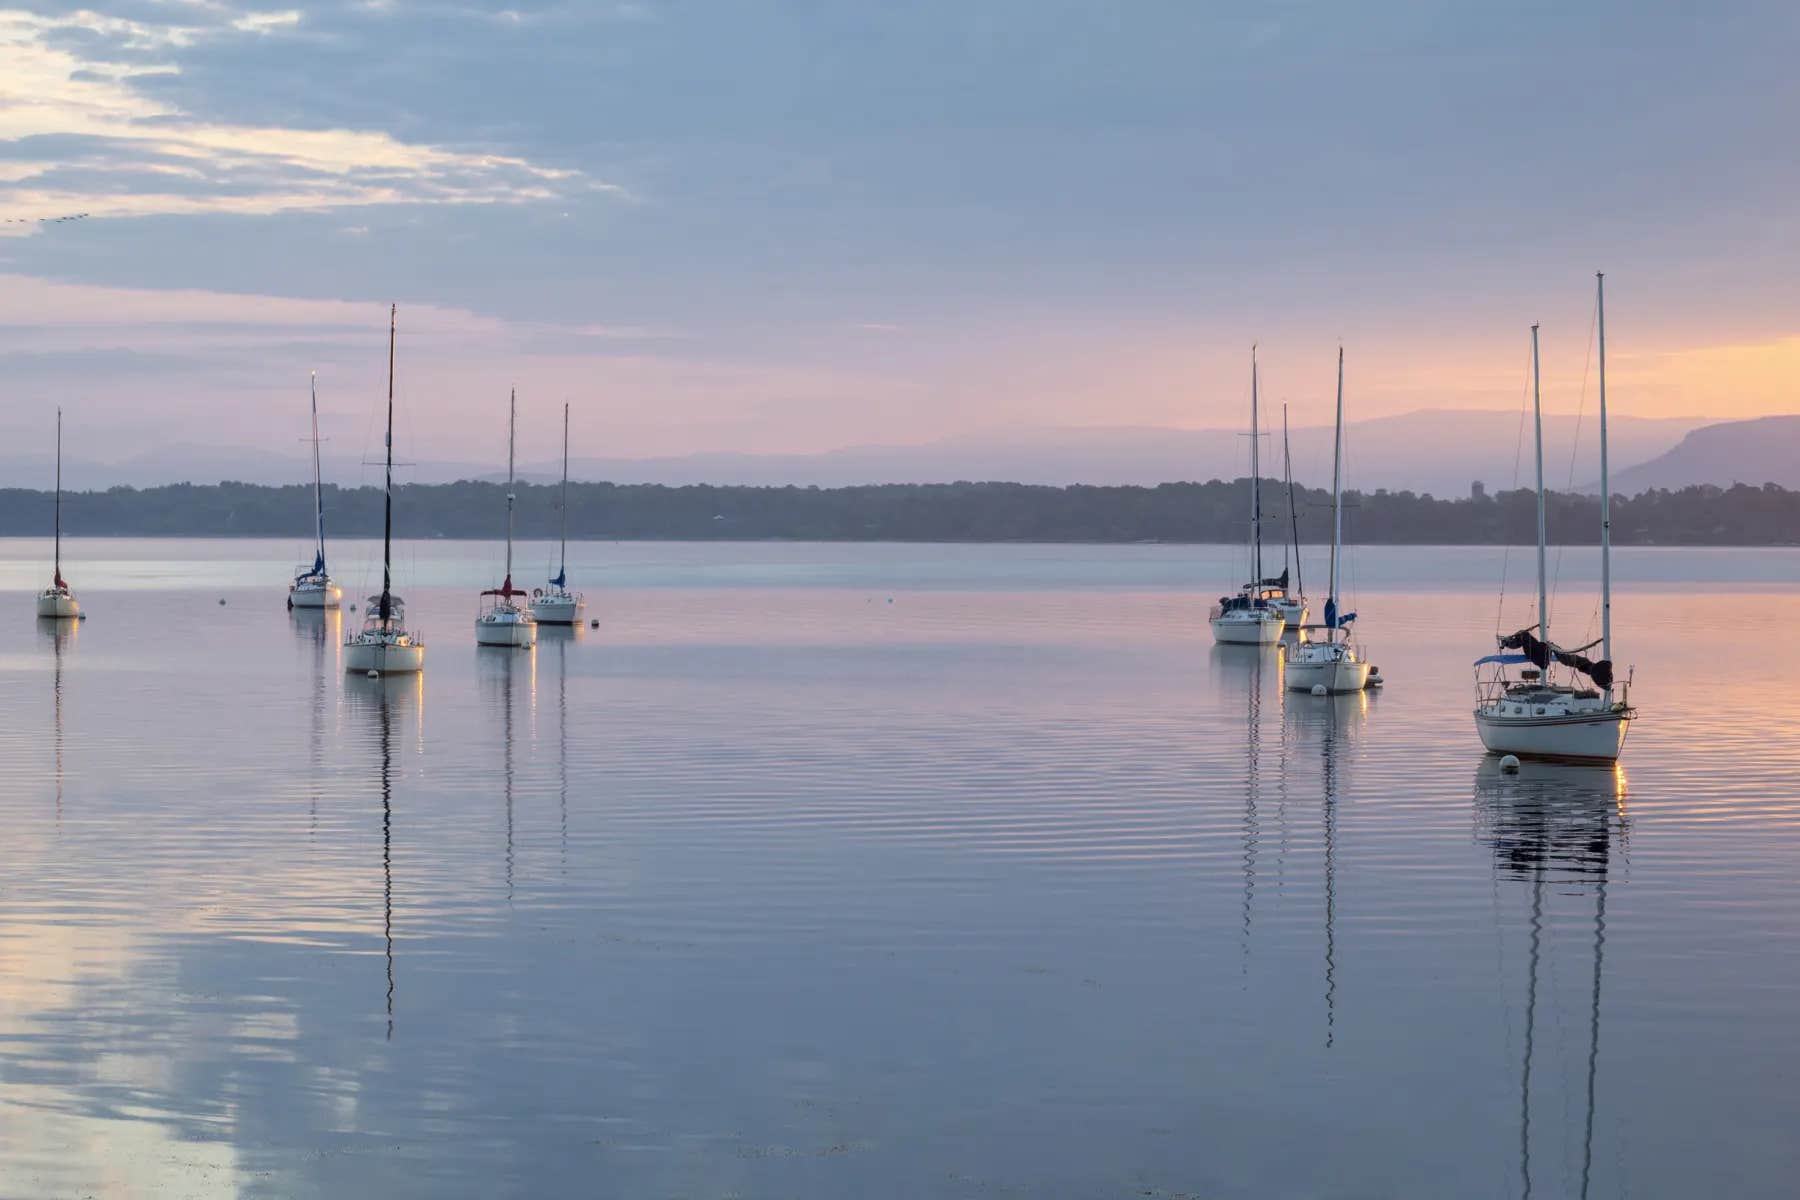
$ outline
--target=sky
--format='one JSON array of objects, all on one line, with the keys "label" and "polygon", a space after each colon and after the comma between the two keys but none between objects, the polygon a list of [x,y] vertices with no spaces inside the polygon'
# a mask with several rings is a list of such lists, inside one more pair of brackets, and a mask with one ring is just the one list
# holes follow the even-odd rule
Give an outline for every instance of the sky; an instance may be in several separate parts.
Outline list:
[{"label": "sky", "polygon": [[12,448],[49,441],[49,409],[67,407],[70,442],[101,461],[190,443],[294,451],[313,370],[332,444],[367,446],[385,382],[387,305],[398,304],[402,447],[423,460],[503,458],[507,389],[520,392],[521,459],[554,457],[566,400],[578,456],[807,452],[1060,426],[1214,427],[1242,422],[1251,343],[1259,343],[1265,399],[1291,401],[1296,423],[1328,421],[1336,344],[1346,344],[1351,415],[1517,406],[1527,379],[1528,325],[1542,321],[1546,406],[1590,405],[1594,270],[1608,271],[1609,401],[1633,415],[1733,417],[1800,410],[1800,276],[1792,122],[1800,107],[1800,6],[1771,4],[1206,3],[1201,0],[598,0],[512,4],[355,0],[259,6],[230,0],[0,1],[0,432]]}]

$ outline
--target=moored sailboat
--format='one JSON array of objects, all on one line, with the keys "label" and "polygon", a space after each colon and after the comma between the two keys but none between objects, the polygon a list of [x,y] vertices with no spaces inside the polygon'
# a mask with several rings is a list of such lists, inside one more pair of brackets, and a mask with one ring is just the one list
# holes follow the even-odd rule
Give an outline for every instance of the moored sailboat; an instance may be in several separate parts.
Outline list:
[{"label": "moored sailboat", "polygon": [[425,646],[421,637],[405,628],[404,601],[392,592],[391,546],[392,542],[394,370],[397,307],[390,312],[390,344],[385,447],[385,487],[382,590],[369,598],[362,628],[345,640],[344,660],[345,670],[358,673],[397,674],[421,671]]},{"label": "moored sailboat", "polygon": [[64,580],[60,572],[62,411],[60,406],[57,410],[56,446],[56,482],[55,503],[53,577],[51,585],[39,593],[36,600],[36,613],[40,618],[59,619],[78,619],[81,614],[79,603],[73,591]]},{"label": "moored sailboat", "polygon": [[1243,585],[1235,595],[1221,597],[1208,616],[1215,643],[1269,645],[1279,642],[1286,625],[1286,617],[1273,601],[1270,589],[1279,584],[1285,596],[1285,574],[1280,580],[1263,580],[1262,561],[1258,378],[1255,350],[1252,346],[1252,367],[1250,486],[1251,508],[1250,545],[1251,582]]},{"label": "moored sailboat", "polygon": [[322,479],[319,444],[316,373],[312,376],[311,399],[311,426],[315,481],[315,559],[312,565],[299,567],[292,582],[288,599],[288,608],[338,608],[343,592],[331,578],[326,567],[323,528]]},{"label": "moored sailboat", "polygon": [[1312,692],[1321,687],[1328,693],[1358,692],[1367,686],[1371,667],[1351,638],[1348,627],[1356,618],[1356,613],[1340,613],[1337,590],[1342,538],[1342,502],[1341,498],[1343,403],[1343,350],[1340,345],[1338,359],[1333,477],[1333,538],[1331,547],[1327,598],[1325,602],[1325,639],[1301,642],[1287,649],[1285,679],[1288,689]]},{"label": "moored sailboat", "polygon": [[[1594,661],[1585,656],[1595,643],[1568,650],[1550,641],[1546,563],[1546,527],[1537,325],[1531,327],[1537,499],[1537,567],[1538,599],[1536,632],[1529,627],[1497,638],[1497,652],[1477,660],[1477,704],[1473,717],[1484,746],[1491,752],[1528,757],[1617,760],[1635,710],[1629,705],[1628,690],[1616,699],[1611,640],[1610,507],[1607,441],[1603,275],[1597,275],[1597,313],[1600,405],[1602,614],[1601,657]],[[1555,683],[1554,668],[1559,665],[1572,672],[1570,684]],[[1507,675],[1509,666],[1520,666],[1517,678]],[[1483,679],[1481,667],[1493,666],[1492,674]]]},{"label": "moored sailboat", "polygon": [[580,625],[584,605],[583,594],[568,589],[566,555],[568,516],[569,405],[565,402],[563,430],[563,465],[560,500],[561,518],[561,532],[558,573],[548,581],[550,587],[533,592],[532,613],[539,624]]},{"label": "moored sailboat", "polygon": [[507,509],[507,524],[504,579],[501,586],[481,592],[483,605],[476,619],[476,639],[479,645],[528,648],[536,644],[536,622],[528,608],[514,602],[515,597],[523,598],[528,593],[513,586],[511,575],[515,500],[514,466],[516,423],[516,391],[509,400],[509,457],[506,499]]}]

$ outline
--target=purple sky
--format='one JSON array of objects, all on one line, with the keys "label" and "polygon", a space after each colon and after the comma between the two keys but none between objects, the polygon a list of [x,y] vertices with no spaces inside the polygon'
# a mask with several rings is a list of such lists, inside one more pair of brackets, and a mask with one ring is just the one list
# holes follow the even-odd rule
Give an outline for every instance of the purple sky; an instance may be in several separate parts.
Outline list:
[{"label": "purple sky", "polygon": [[[1544,322],[1547,402],[1572,411],[1589,365],[1593,269],[1608,269],[1614,400],[1622,413],[1729,416],[1792,410],[1800,364],[1791,136],[1800,17],[1791,6],[1557,5],[1073,3],[544,3],[489,10],[447,3],[320,3],[294,7],[136,1],[0,8],[0,216],[0,322],[11,447],[47,442],[49,406],[68,407],[71,444],[100,460],[193,443],[291,452],[314,368],[334,446],[366,446],[384,375],[386,303],[401,304],[402,445],[420,459],[486,460],[500,455],[506,388],[520,388],[524,459],[553,456],[561,402],[573,402],[577,454],[618,457],[726,450],[792,452],[1062,425],[1231,425],[1241,420],[1250,342],[1261,341],[1267,399],[1293,401],[1296,422],[1326,420],[1336,342],[1350,346],[1357,413],[1518,404],[1529,322]],[[69,211],[87,220],[46,226],[32,220]]]}]

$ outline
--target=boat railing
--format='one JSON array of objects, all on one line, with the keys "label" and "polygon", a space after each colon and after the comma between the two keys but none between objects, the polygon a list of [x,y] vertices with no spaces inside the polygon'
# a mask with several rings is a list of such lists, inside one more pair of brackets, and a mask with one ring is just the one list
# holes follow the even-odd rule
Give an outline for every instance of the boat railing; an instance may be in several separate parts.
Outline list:
[{"label": "boat railing", "polygon": [[1484,672],[1478,665],[1475,676],[1475,688],[1478,708],[1498,703],[1504,699],[1509,689],[1517,685],[1520,681],[1510,678],[1498,666],[1492,672]]}]

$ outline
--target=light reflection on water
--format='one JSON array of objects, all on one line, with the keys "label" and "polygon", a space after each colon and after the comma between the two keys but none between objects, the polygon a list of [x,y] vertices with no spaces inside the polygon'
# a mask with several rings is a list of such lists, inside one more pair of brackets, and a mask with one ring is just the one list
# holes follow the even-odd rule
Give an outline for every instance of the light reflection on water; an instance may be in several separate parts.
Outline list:
[{"label": "light reflection on water", "polygon": [[[83,626],[34,625],[23,589],[0,628],[5,776],[0,812],[0,1195],[1212,1195],[1570,1196],[1780,1194],[1792,1177],[1796,860],[1794,665],[1716,621],[1719,593],[1764,614],[1792,604],[1791,585],[1728,586],[1730,556],[1658,557],[1656,572],[1706,584],[1625,592],[1616,614],[1641,713],[1621,771],[1546,765],[1505,777],[1477,752],[1469,664],[1494,629],[1491,591],[1460,588],[1468,552],[1411,551],[1424,590],[1365,592],[1362,637],[1390,683],[1382,693],[1326,699],[1283,692],[1279,656],[1207,643],[1204,591],[1166,587],[1170,547],[948,551],[918,589],[905,580],[931,547],[589,547],[656,558],[657,581],[587,587],[600,630],[543,629],[534,652],[473,646],[473,587],[405,589],[430,648],[424,677],[374,681],[341,672],[341,617],[281,611],[282,545],[238,542],[165,570],[209,579],[206,589],[87,585]],[[1743,576],[1767,579],[1800,558],[1757,551]],[[171,547],[135,542],[117,560],[147,562]],[[446,564],[477,549],[420,547]],[[673,587],[685,560],[706,583]]]}]

